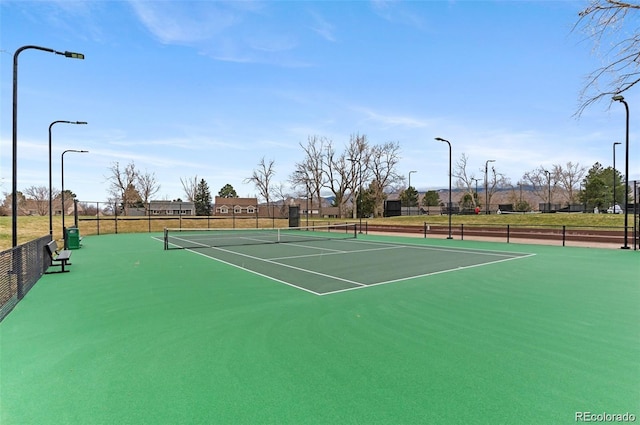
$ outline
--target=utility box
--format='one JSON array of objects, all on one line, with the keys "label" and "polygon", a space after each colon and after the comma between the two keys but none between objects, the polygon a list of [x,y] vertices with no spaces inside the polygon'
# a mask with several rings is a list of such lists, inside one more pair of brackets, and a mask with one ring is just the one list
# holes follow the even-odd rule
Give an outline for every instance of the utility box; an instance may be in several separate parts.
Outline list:
[{"label": "utility box", "polygon": [[68,227],[66,230],[66,238],[65,236],[66,245],[65,249],[80,249],[80,235],[78,227]]}]

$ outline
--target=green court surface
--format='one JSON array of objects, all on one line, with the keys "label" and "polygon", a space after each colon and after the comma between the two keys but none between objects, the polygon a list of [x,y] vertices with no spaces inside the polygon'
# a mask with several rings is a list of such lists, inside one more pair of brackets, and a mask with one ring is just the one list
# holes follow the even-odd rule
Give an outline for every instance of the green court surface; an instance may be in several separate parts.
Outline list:
[{"label": "green court surface", "polygon": [[84,237],[82,249],[73,251],[71,272],[45,275],[0,325],[0,424],[576,424],[576,413],[640,415],[640,253],[634,251],[361,235],[355,240],[163,250],[162,235],[124,234]]}]

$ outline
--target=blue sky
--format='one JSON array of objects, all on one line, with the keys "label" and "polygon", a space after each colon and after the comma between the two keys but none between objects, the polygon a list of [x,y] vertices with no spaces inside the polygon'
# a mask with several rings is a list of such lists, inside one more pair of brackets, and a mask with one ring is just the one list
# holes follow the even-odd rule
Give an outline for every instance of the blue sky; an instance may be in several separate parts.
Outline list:
[{"label": "blue sky", "polygon": [[[495,168],[516,183],[526,171],[571,161],[589,167],[597,161],[611,166],[613,141],[624,141],[625,110],[622,104],[597,103],[576,120],[579,94],[588,73],[602,64],[585,35],[572,30],[584,1],[282,1],[260,2],[182,1],[2,1],[0,38],[0,179],[2,192],[11,192],[12,55],[20,46],[33,45],[85,53],[83,61],[28,49],[19,55],[18,90],[18,189],[48,184],[48,126],[54,120],[87,121],[87,126],[58,124],[53,127],[53,186],[60,189],[60,154],[67,149],[85,149],[89,154],[65,154],[65,186],[85,201],[106,201],[110,165],[117,161],[123,166],[132,161],[139,170],[154,173],[161,187],[156,199],[185,198],[180,178],[205,178],[214,196],[228,182],[243,197],[257,194],[253,185],[243,183],[262,158],[275,160],[275,183],[286,182],[309,136],[327,137],[341,150],[353,134],[365,134],[372,145],[396,141],[401,147],[399,170],[405,176],[413,169],[411,184],[419,189],[448,186],[448,146],[433,139],[440,136],[452,142],[454,163],[464,152],[468,157],[469,171],[482,179],[485,160],[496,159]],[[631,179],[640,179],[634,112],[640,100],[634,92],[624,93],[631,110]],[[624,173],[624,145],[617,148],[617,168]]]}]

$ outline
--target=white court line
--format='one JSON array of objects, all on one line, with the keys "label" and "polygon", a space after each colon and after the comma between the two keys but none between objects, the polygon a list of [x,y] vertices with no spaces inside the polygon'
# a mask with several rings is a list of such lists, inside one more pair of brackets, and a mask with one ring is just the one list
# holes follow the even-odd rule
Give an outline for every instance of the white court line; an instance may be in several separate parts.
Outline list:
[{"label": "white court line", "polygon": [[216,261],[242,270],[271,280],[280,283],[287,285],[296,289],[305,291],[311,293],[315,295],[322,295],[322,293],[316,292],[289,282],[284,281],[276,278],[253,270],[242,267],[242,266],[225,261],[218,258],[212,257],[198,251],[190,249],[185,249],[188,251],[205,257],[208,259]]},{"label": "white court line", "polygon": [[449,248],[436,247],[414,244],[402,244],[390,242],[386,242],[366,241],[349,239],[344,242],[351,243],[379,245],[390,246],[388,245],[414,248],[426,250],[461,253],[495,256],[511,256],[517,258],[535,255],[535,254],[519,252],[486,250],[482,249],[461,247]]},{"label": "white court line", "polygon": [[[356,285],[363,286],[368,286],[362,283],[330,275],[323,273],[305,269],[281,263],[275,261],[233,251],[228,250],[218,247],[210,247],[213,249],[244,257],[259,261],[260,261],[292,269],[306,273],[312,274],[339,281],[345,282]],[[249,270],[244,268],[242,269]]]},{"label": "white court line", "polygon": [[[472,248],[444,248],[410,244],[399,244],[369,241],[345,240],[343,242],[377,245],[382,245],[384,247],[353,251],[338,251],[327,254],[314,254],[290,257],[283,257],[272,259],[265,259],[217,247],[203,246],[229,253],[272,264],[297,270],[303,272],[317,275],[331,279],[350,283],[357,286],[354,287],[324,292],[318,292],[272,277],[214,257],[209,256],[198,251],[186,248],[186,250],[257,275],[319,296],[338,294],[344,292],[419,278],[471,268],[530,257],[537,255],[532,253],[480,250]],[[370,284],[365,284],[322,273],[287,265],[273,260],[281,259],[340,254],[345,253],[354,253],[392,249],[397,248],[414,248],[449,252],[497,256],[504,257],[510,257],[475,265],[464,266],[417,275],[411,276]],[[307,247],[306,245],[297,245]]]},{"label": "white court line", "polygon": [[[528,254],[523,256],[507,258],[484,263],[458,267],[419,275],[411,276],[365,285],[366,287],[370,287],[383,285],[393,283],[424,277],[440,274],[472,268],[485,266],[502,262],[520,259],[536,255],[534,254]],[[321,296],[330,295],[340,293],[357,289],[364,289],[360,287],[356,287],[354,288],[349,288],[338,290],[330,291],[317,294]]]},{"label": "white court line", "polygon": [[330,250],[334,252],[326,253],[319,253],[299,255],[294,256],[278,257],[271,258],[271,260],[278,260],[293,259],[309,257],[321,257],[330,255],[359,253],[376,251],[398,249],[407,247],[398,245],[397,246],[388,247],[380,248],[375,248],[358,250],[352,251],[334,250]]}]

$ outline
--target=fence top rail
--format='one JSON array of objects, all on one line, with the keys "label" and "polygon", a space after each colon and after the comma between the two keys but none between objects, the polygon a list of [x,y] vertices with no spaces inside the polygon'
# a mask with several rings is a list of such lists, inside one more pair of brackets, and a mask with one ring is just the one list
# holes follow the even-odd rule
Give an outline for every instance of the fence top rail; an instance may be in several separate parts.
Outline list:
[{"label": "fence top rail", "polygon": [[14,247],[10,248],[0,251],[0,256],[2,255],[6,255],[6,253],[20,249],[24,246],[27,245],[31,244],[38,243],[41,241],[45,241],[47,242],[51,240],[51,236],[49,235],[45,235],[22,243]]}]

